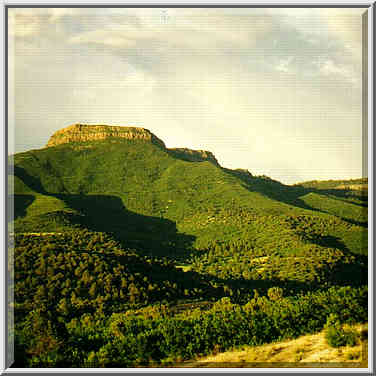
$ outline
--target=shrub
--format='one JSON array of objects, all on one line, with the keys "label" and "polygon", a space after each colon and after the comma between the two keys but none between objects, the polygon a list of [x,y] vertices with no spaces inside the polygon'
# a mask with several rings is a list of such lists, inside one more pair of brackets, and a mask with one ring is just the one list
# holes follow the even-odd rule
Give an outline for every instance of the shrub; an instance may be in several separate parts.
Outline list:
[{"label": "shrub", "polygon": [[350,346],[355,346],[357,342],[357,333],[353,330],[347,329],[343,329],[337,315],[331,314],[327,320],[325,337],[328,344],[332,347],[337,347],[349,345]]},{"label": "shrub", "polygon": [[280,300],[283,296],[283,289],[279,287],[272,287],[268,289],[267,294],[270,300],[277,301],[275,300]]}]

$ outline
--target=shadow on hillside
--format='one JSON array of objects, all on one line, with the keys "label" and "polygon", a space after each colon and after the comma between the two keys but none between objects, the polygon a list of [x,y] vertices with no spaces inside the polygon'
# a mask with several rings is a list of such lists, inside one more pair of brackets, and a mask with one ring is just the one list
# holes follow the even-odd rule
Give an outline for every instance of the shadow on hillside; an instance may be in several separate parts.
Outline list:
[{"label": "shadow on hillside", "polygon": [[26,212],[27,208],[31,205],[35,198],[33,195],[19,194],[15,194],[14,197],[14,202],[9,196],[10,202],[9,201],[11,207],[12,204],[14,209],[13,215],[14,213],[14,220],[20,217],[26,216]]},{"label": "shadow on hillside", "polygon": [[83,224],[90,230],[94,231],[111,233],[119,242],[128,247],[132,246],[148,255],[166,257],[183,261],[189,257],[191,246],[195,239],[194,236],[178,233],[176,228],[176,224],[168,219],[138,214],[130,211],[125,208],[121,199],[117,196],[101,195],[60,194],[54,196],[64,201],[72,208],[81,212],[84,216]]},{"label": "shadow on hillside", "polygon": [[307,239],[310,243],[316,244],[323,247],[335,248],[340,250],[344,252],[346,254],[352,254],[351,252],[343,242],[340,238],[334,236],[328,235],[309,234],[308,238],[305,234],[306,233],[301,233],[302,237]]},{"label": "shadow on hillside", "polygon": [[[109,233],[125,247],[135,248],[141,254],[154,257],[169,258],[183,263],[191,257],[191,246],[195,239],[194,236],[178,233],[174,222],[167,219],[141,215],[130,211],[125,208],[121,199],[116,196],[67,194],[54,196],[65,202],[74,209],[84,214],[84,224],[89,230]],[[229,291],[224,292],[220,286],[227,285],[231,290],[242,289],[249,292],[256,288],[262,294],[267,294],[267,290],[272,287],[279,286],[292,293],[311,291],[316,290],[318,287],[311,284],[297,281],[266,280],[262,279],[256,280],[234,279],[236,278],[223,279],[207,274],[201,274],[194,271],[184,271],[174,268],[153,266],[153,277],[160,276],[160,278],[182,283],[189,288],[196,288],[206,290],[204,294],[205,298],[228,296]],[[216,284],[219,288],[209,287]]]},{"label": "shadow on hillside", "polygon": [[[221,294],[224,296],[230,296],[235,300],[245,303],[246,301],[241,300],[256,289],[261,296],[268,294],[268,290],[273,287],[281,287],[284,291],[284,296],[295,296],[300,293],[314,292],[328,287],[328,284],[338,286],[346,286],[359,287],[366,284],[368,279],[367,266],[366,258],[362,256],[358,256],[355,262],[350,264],[342,263],[338,263],[331,270],[328,265],[327,268],[324,283],[306,281],[302,281],[290,279],[268,278],[253,279],[235,278],[221,278],[206,274],[205,279],[215,286],[228,286],[232,291],[226,290]],[[237,290],[242,291],[240,296],[233,292]],[[195,272],[186,272],[192,274],[191,278],[194,278]]]},{"label": "shadow on hillside", "polygon": [[[368,196],[367,191],[363,192],[364,191],[353,191],[346,189],[326,189],[308,188],[304,188],[312,192],[320,194],[335,196],[337,199],[355,198],[360,201],[361,201],[361,203],[351,202],[352,204],[364,207],[368,207]],[[349,201],[345,201],[343,202],[347,202]]]},{"label": "shadow on hillside", "polygon": [[[312,192],[323,195],[333,195],[342,199],[349,196],[349,190],[332,189],[328,190],[321,190],[313,188],[306,188],[302,186],[288,186],[283,184],[268,177],[261,176],[255,177],[245,171],[239,170],[232,170],[223,168],[223,171],[240,179],[244,184],[243,186],[248,190],[252,192],[256,192],[274,200],[303,209],[329,214],[331,213],[312,207],[299,198]],[[367,223],[337,216],[342,220],[351,224],[363,227],[368,227]],[[355,197],[364,201],[368,201],[368,198],[363,196],[355,195]],[[366,204],[352,203],[352,204],[365,207],[368,205]]]},{"label": "shadow on hillside", "polygon": [[[362,254],[355,254],[350,251],[340,238],[328,235],[320,236],[316,234],[316,235],[309,237],[309,241],[320,246],[334,248],[341,250],[345,255],[353,258],[353,261],[350,263],[345,263],[340,265],[340,271],[335,273],[331,273],[328,279],[339,284],[354,280],[363,281],[359,284],[367,284],[368,272],[368,259],[366,255]],[[367,244],[367,238],[365,233],[364,243]]]},{"label": "shadow on hillside", "polygon": [[24,184],[36,192],[44,194],[46,194],[46,192],[43,187],[41,183],[40,179],[36,178],[32,176],[23,168],[16,165],[15,164],[13,171],[14,176],[16,176],[21,180],[22,180]]},{"label": "shadow on hillside", "polygon": [[250,191],[259,193],[272,199],[278,201],[301,208],[311,210],[313,209],[298,198],[303,195],[309,193],[309,191],[302,187],[297,187],[287,186],[277,181],[265,176],[253,176],[245,171],[240,170],[222,169],[227,173],[240,179],[244,183],[244,187]]}]

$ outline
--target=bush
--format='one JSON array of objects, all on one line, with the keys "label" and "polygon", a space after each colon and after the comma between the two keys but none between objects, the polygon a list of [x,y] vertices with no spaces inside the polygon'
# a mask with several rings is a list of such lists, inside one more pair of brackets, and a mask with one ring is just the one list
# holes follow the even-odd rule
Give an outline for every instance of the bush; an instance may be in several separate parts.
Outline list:
[{"label": "bush", "polygon": [[332,347],[339,347],[348,345],[351,346],[355,346],[357,342],[357,333],[353,330],[347,329],[343,329],[337,315],[331,314],[327,320],[325,337],[328,344]]},{"label": "bush", "polygon": [[283,296],[283,289],[279,287],[272,287],[268,289],[267,294],[270,300],[277,301],[275,300],[280,300]]}]

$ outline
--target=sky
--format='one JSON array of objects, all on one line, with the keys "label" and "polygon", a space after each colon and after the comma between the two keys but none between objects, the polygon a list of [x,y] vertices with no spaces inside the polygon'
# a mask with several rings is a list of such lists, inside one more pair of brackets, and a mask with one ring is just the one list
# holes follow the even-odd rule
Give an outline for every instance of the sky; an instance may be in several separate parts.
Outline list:
[{"label": "sky", "polygon": [[185,147],[212,151],[223,167],[248,169],[253,175],[266,175],[287,184],[311,180],[362,178],[362,15],[366,9],[326,8],[207,8],[190,9],[174,8],[85,8],[9,8],[8,13],[9,151],[16,152],[42,148],[54,132],[74,123],[137,126],[149,129],[169,147]]}]

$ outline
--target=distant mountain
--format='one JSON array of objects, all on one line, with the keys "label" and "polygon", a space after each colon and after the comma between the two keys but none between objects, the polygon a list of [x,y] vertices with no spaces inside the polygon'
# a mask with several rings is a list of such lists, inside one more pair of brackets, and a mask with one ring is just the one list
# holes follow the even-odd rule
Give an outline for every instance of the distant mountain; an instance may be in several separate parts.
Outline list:
[{"label": "distant mountain", "polygon": [[323,190],[328,189],[337,189],[360,190],[368,190],[368,178],[360,178],[358,179],[339,180],[335,180],[317,181],[318,180],[309,181],[297,184],[295,185],[302,186],[308,188],[314,188]]}]

